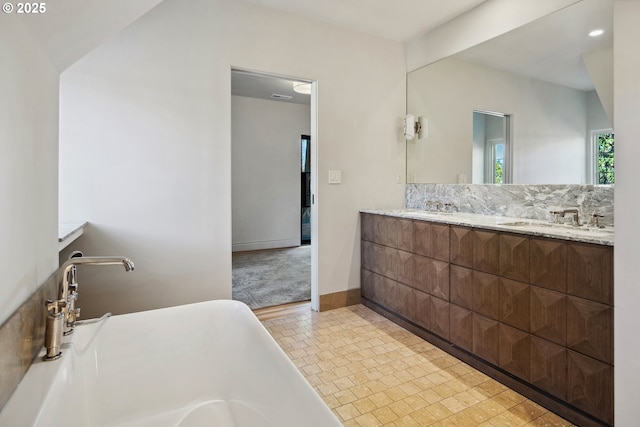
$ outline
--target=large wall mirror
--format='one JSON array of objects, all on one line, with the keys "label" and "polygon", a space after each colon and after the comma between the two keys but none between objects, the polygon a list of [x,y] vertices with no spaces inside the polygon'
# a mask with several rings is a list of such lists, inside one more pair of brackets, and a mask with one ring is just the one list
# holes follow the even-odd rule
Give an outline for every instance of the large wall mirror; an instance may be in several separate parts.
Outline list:
[{"label": "large wall mirror", "polygon": [[[407,183],[424,183],[604,184],[613,183],[613,54],[612,50],[613,14],[612,0],[583,0],[575,4],[503,35],[412,72],[407,75],[407,111],[423,124],[423,129],[415,138],[407,142]],[[599,37],[588,35],[595,29],[605,30]]]}]

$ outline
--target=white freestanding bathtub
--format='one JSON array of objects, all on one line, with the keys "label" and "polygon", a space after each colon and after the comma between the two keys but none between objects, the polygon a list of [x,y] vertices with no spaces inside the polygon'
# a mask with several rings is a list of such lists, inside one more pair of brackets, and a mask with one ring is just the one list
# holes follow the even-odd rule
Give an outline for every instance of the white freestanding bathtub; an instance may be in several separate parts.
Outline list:
[{"label": "white freestanding bathtub", "polygon": [[245,304],[233,301],[212,301],[207,302],[112,317],[78,326],[68,343],[63,346],[63,358],[49,362],[35,361],[0,415],[0,427],[88,426],[150,427],[173,426],[180,427],[217,426],[332,427],[341,424]]}]

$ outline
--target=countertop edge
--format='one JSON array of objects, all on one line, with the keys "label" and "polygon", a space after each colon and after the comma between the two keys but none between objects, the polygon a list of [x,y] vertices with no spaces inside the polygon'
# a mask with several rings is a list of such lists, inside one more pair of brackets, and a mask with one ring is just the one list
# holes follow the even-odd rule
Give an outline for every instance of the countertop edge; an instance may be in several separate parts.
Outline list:
[{"label": "countertop edge", "polygon": [[87,221],[79,223],[59,224],[58,231],[58,240],[59,252],[83,234],[84,228],[88,223]]},{"label": "countertop edge", "polygon": [[[548,222],[533,219],[465,213],[455,213],[449,214],[415,210],[388,210],[360,209],[361,213],[391,216],[401,218],[436,222],[473,228],[479,228],[510,233],[558,239],[577,242],[614,246],[614,232],[609,228],[606,232],[612,236],[590,236],[581,234],[591,232],[567,227],[549,227],[543,231],[531,229],[526,226],[509,226],[500,223],[525,221],[542,226],[549,226]],[[597,229],[587,228],[583,230],[593,230],[598,231]]]}]

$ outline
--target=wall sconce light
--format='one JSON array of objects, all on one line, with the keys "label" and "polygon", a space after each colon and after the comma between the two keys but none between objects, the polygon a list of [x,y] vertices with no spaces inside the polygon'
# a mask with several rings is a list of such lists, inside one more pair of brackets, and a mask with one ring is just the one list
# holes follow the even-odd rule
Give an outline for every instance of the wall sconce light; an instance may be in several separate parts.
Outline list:
[{"label": "wall sconce light", "polygon": [[427,139],[428,135],[428,122],[425,116],[419,116],[416,121],[415,115],[407,114],[404,119],[404,135],[406,140],[413,140],[417,134],[419,140]]},{"label": "wall sconce light", "polygon": [[311,92],[311,83],[294,81],[293,83],[292,81],[293,89],[294,91],[301,94],[305,94],[309,95]]}]

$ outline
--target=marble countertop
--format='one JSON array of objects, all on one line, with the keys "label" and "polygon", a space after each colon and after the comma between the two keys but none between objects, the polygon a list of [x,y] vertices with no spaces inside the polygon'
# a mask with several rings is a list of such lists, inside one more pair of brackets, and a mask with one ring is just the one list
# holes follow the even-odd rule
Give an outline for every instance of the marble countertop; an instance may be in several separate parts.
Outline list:
[{"label": "marble countertop", "polygon": [[361,210],[361,212],[366,213],[392,216],[402,218],[424,220],[462,226],[529,235],[613,246],[614,242],[614,227],[599,228],[588,226],[577,227],[564,224],[556,224],[546,221],[534,219],[464,213],[448,213],[406,209],[407,210]]}]

